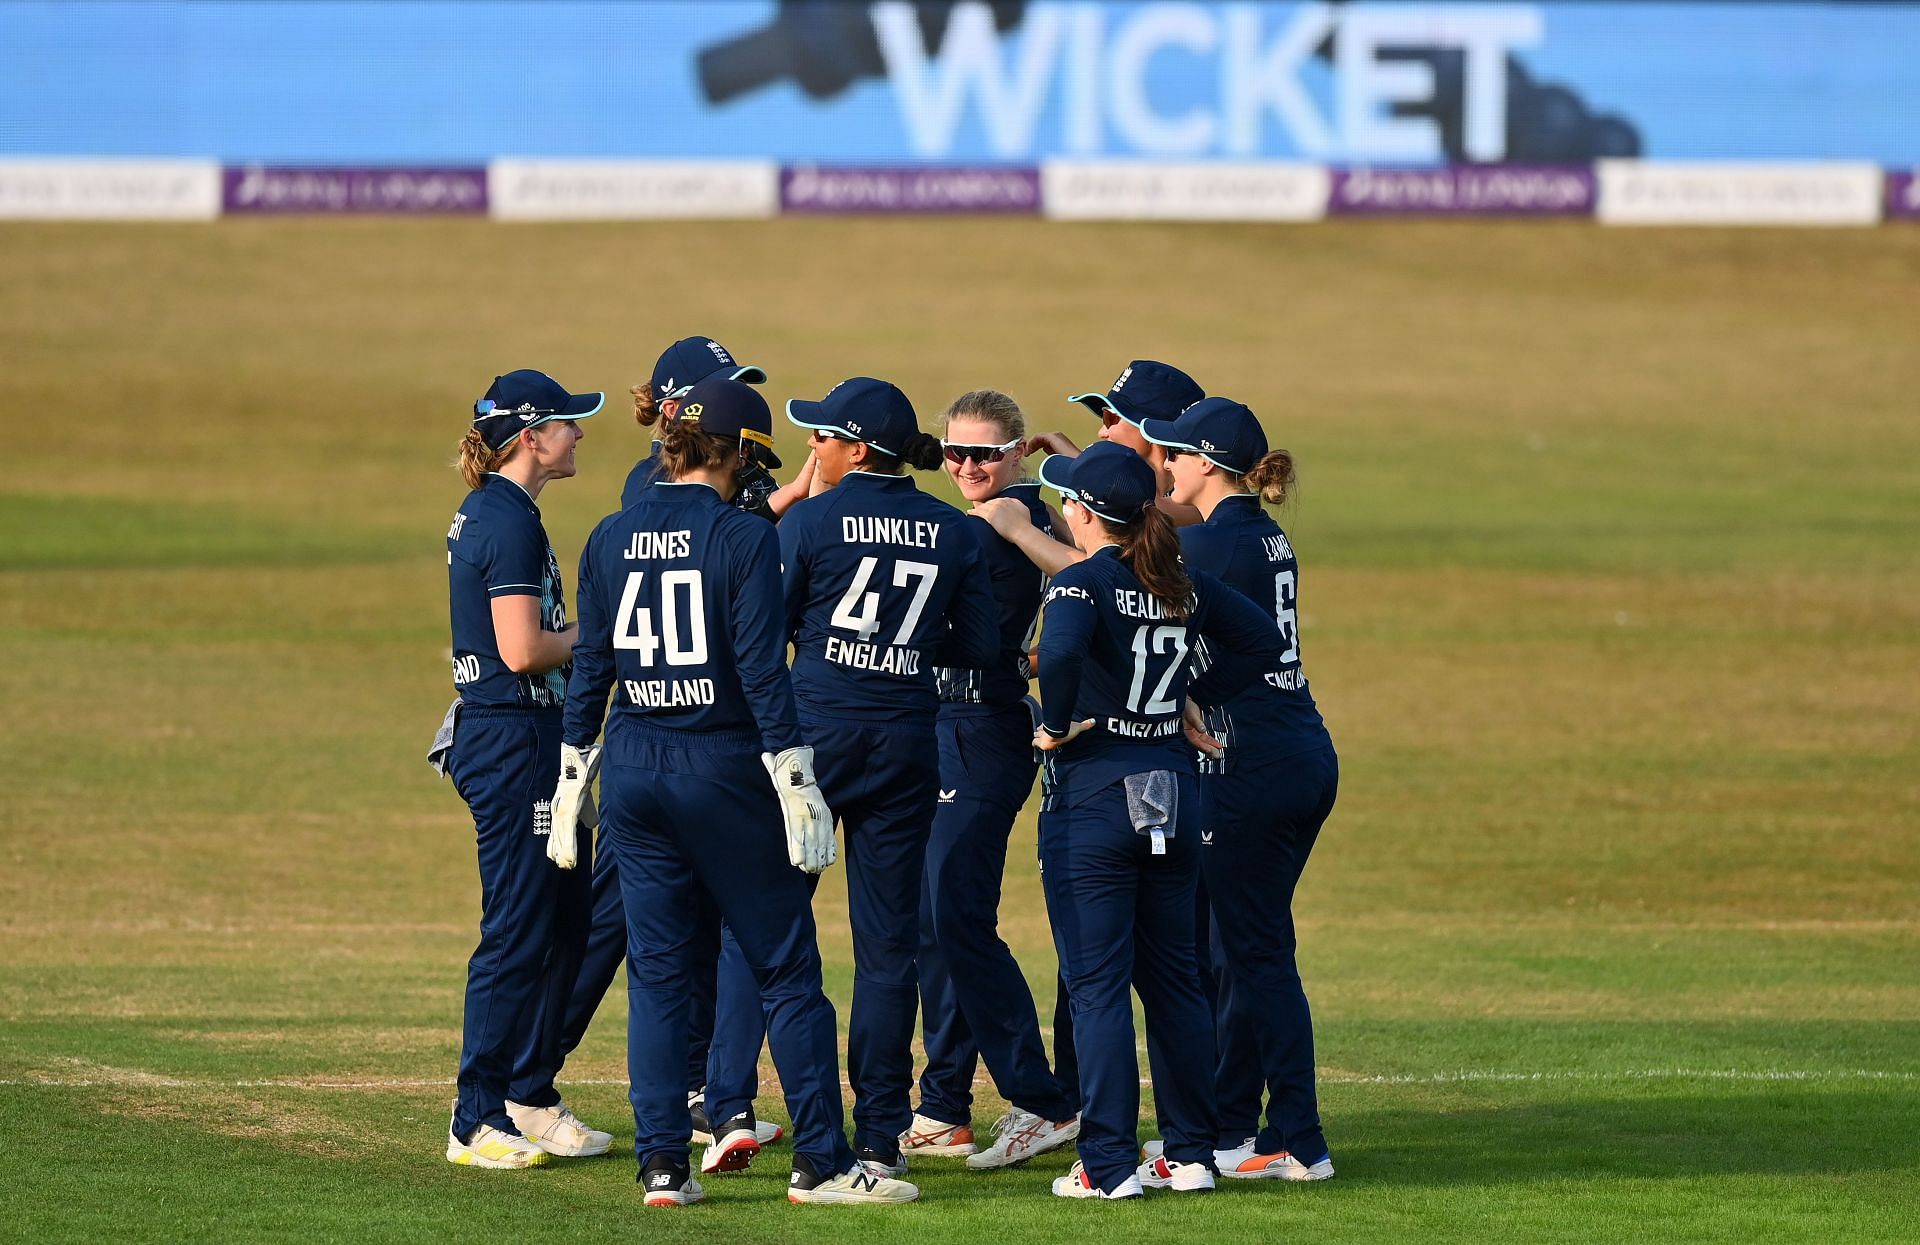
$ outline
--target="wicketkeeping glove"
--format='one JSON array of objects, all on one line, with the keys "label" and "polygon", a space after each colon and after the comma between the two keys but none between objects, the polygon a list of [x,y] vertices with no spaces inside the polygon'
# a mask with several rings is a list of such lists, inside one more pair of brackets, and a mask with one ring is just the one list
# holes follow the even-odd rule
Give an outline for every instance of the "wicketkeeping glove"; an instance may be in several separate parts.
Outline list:
[{"label": "wicketkeeping glove", "polygon": [[561,869],[572,869],[577,862],[577,826],[583,801],[590,803],[589,788],[598,771],[601,748],[593,745],[583,749],[563,743],[561,753],[561,773],[551,803],[551,825],[546,853]]},{"label": "wicketkeeping glove", "polygon": [[833,815],[817,785],[813,771],[813,749],[802,746],[775,753],[761,753],[762,760],[772,778],[783,816],[790,863],[810,874],[818,874],[833,864],[837,857]]}]

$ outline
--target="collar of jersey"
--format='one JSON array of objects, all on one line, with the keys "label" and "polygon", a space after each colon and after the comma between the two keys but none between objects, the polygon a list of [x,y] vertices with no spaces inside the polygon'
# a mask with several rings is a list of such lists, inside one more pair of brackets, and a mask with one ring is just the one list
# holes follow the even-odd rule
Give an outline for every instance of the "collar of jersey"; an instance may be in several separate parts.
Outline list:
[{"label": "collar of jersey", "polygon": [[706,488],[718,497],[718,491],[710,484],[704,481],[655,481],[652,487],[659,489],[700,488]]},{"label": "collar of jersey", "polygon": [[1120,549],[1119,545],[1111,543],[1103,543],[1088,557],[1097,557],[1104,553],[1111,553],[1114,557],[1118,558],[1120,553]]},{"label": "collar of jersey", "polygon": [[[1252,493],[1241,492],[1227,495],[1218,502],[1208,521],[1216,522],[1224,518],[1250,517],[1260,512],[1258,496]],[[1252,503],[1249,507],[1236,506],[1230,509],[1226,509],[1227,503],[1241,501]]]},{"label": "collar of jersey", "polygon": [[498,472],[491,472],[487,474],[489,480],[499,480],[511,487],[534,513],[539,513],[537,504],[530,493],[516,481]]},{"label": "collar of jersey", "polygon": [[905,484],[911,488],[913,481],[905,474],[889,474],[866,471],[849,471],[842,476],[840,483],[843,485],[850,481],[863,479],[878,482],[882,484]]}]

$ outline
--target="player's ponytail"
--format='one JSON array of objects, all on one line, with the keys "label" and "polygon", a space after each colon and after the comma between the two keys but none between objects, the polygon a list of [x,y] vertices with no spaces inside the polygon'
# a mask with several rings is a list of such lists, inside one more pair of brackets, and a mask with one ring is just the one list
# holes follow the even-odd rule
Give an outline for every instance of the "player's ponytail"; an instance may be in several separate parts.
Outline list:
[{"label": "player's ponytail", "polygon": [[659,444],[658,465],[665,478],[675,481],[694,471],[715,469],[730,471],[737,465],[740,443],[737,437],[728,438],[708,433],[700,429],[697,424],[671,420],[662,425],[658,435]]},{"label": "player's ponytail", "polygon": [[901,456],[906,465],[916,470],[925,471],[939,468],[943,460],[944,450],[939,438],[923,432],[914,432],[903,445]]},{"label": "player's ponytail", "polygon": [[659,421],[661,413],[650,381],[632,387],[630,391],[633,399],[634,418],[641,427],[651,427]]},{"label": "player's ponytail", "polygon": [[478,428],[470,427],[459,444],[455,464],[472,490],[478,490],[483,486],[485,476],[497,470],[519,442],[518,437],[505,448],[496,450],[489,446]]},{"label": "player's ponytail", "polygon": [[938,468],[943,461],[944,449],[939,438],[917,430],[907,438],[899,454],[889,453],[868,442],[867,469],[879,474],[899,474],[903,464],[916,470],[927,471]]},{"label": "player's ponytail", "polygon": [[1156,599],[1168,617],[1178,620],[1187,618],[1193,603],[1193,584],[1184,567],[1179,538],[1170,520],[1150,503],[1129,523],[1123,525],[1102,521],[1119,542],[1119,555],[1148,594]]},{"label": "player's ponytail", "polygon": [[1293,494],[1296,484],[1295,466],[1292,455],[1286,449],[1277,449],[1265,454],[1241,479],[1247,489],[1258,494],[1263,501],[1274,506],[1284,505]]}]

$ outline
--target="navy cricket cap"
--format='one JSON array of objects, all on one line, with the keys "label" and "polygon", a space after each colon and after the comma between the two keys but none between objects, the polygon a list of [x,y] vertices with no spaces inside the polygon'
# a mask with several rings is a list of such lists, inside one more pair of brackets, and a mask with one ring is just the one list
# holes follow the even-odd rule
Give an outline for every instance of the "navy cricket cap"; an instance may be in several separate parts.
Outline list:
[{"label": "navy cricket cap", "polygon": [[685,395],[676,418],[676,422],[697,426],[701,431],[721,437],[737,436],[744,445],[763,451],[756,460],[775,469],[782,465],[772,451],[772,414],[764,397],[748,384],[717,375],[696,383]]},{"label": "navy cricket cap", "polygon": [[699,381],[715,375],[724,375],[727,379],[754,384],[765,383],[768,375],[758,366],[740,366],[722,345],[707,336],[692,336],[676,341],[661,354],[651,375],[651,385],[656,401],[680,398]]},{"label": "navy cricket cap", "polygon": [[555,419],[577,420],[588,417],[600,410],[604,400],[603,392],[571,394],[545,373],[531,369],[521,369],[496,377],[483,398],[474,404],[473,426],[480,431],[488,446],[495,451],[503,449],[523,431]]},{"label": "navy cricket cap", "polygon": [[854,377],[836,384],[819,402],[791,399],[786,406],[787,417],[793,424],[807,429],[839,434],[846,438],[861,441],[889,454],[901,456],[909,439],[919,431],[917,417],[906,395],[891,383],[868,377]]},{"label": "navy cricket cap", "polygon": [[1173,419],[1183,410],[1205,396],[1204,390],[1184,372],[1167,364],[1149,360],[1135,360],[1121,373],[1108,392],[1071,395],[1069,401],[1082,403],[1099,416],[1109,410],[1137,428],[1145,418]]},{"label": "navy cricket cap", "polygon": [[1107,520],[1123,524],[1133,521],[1159,494],[1158,474],[1139,454],[1122,445],[1102,441],[1076,456],[1050,455],[1039,465],[1040,482]]},{"label": "navy cricket cap", "polygon": [[1143,435],[1152,443],[1181,451],[1199,454],[1223,469],[1236,475],[1245,475],[1268,452],[1269,444],[1265,433],[1252,411],[1243,404],[1218,396],[1203,399],[1187,409],[1175,420],[1146,419],[1142,426]]}]

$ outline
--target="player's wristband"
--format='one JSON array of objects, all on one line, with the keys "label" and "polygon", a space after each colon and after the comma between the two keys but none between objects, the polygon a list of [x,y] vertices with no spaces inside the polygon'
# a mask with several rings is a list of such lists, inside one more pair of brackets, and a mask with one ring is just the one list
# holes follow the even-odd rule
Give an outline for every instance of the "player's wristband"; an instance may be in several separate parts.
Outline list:
[{"label": "player's wristband", "polygon": [[1056,729],[1042,722],[1041,729],[1050,737],[1057,740],[1065,740],[1071,733],[1071,726],[1065,729]]}]

